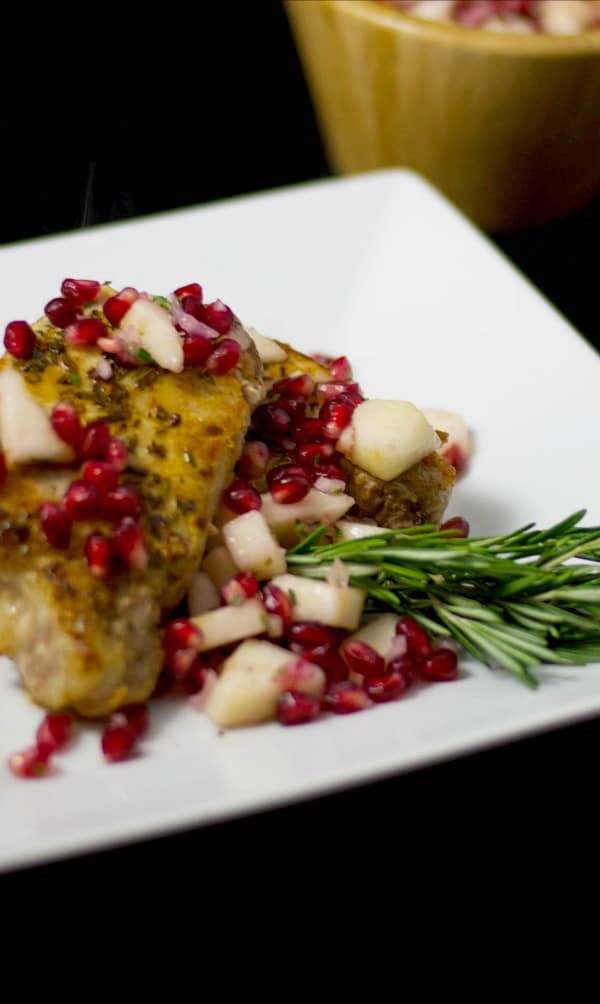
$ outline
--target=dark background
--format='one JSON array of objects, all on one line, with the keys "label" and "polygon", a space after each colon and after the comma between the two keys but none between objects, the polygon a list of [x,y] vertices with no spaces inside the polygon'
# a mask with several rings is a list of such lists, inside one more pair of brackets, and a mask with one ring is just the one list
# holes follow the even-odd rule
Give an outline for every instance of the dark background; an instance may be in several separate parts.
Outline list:
[{"label": "dark background", "polygon": [[[52,20],[16,23],[0,69],[4,106],[0,239],[2,243],[320,177],[329,173],[283,11],[276,1],[198,6],[193,13],[174,5],[160,17],[52,12]],[[117,874],[126,874],[129,888],[147,881],[170,888],[189,882],[201,867],[203,897],[219,902],[223,883],[237,897],[262,879],[275,902],[383,883],[387,887],[430,868],[473,871],[475,859],[494,869],[499,860],[521,865],[560,845],[559,861],[569,857],[595,829],[599,723],[591,722],[307,804],[152,842],[15,874],[8,879],[21,891],[28,880],[36,891],[109,884]],[[537,230],[495,238],[502,249],[590,340],[598,344],[597,302],[599,201],[581,213]],[[565,373],[565,395],[572,392]]]}]

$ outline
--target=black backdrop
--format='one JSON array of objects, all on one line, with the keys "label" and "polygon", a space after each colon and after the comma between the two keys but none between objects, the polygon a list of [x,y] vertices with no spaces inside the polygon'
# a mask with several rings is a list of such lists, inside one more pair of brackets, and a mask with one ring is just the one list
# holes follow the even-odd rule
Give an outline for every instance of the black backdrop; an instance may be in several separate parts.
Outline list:
[{"label": "black backdrop", "polygon": [[[282,8],[273,0],[251,3],[197,5],[191,14],[175,4],[157,14],[52,9],[51,20],[15,11],[0,61],[3,109],[1,242],[5,242],[322,176],[328,171]],[[418,876],[468,863],[476,846],[496,864],[503,859],[528,862],[562,834],[562,856],[578,834],[594,827],[598,724],[592,722],[319,801],[231,824],[37,870],[34,888],[39,891],[42,878],[59,886],[66,881],[103,888],[123,866],[130,882],[188,883],[201,866],[204,896],[246,890],[251,876],[265,875],[270,896],[323,894],[384,881],[386,889],[416,859]],[[600,203],[567,220],[535,231],[501,238],[499,244],[591,340],[597,339],[597,233]],[[293,873],[285,872],[293,850]]]}]

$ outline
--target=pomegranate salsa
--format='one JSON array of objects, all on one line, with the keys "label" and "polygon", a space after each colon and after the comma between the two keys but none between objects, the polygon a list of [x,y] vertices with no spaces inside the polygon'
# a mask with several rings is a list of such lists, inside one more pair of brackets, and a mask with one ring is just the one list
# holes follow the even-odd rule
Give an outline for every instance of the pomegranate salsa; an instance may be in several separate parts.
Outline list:
[{"label": "pomegranate salsa", "polygon": [[446,23],[453,23],[469,28],[477,28],[488,31],[523,34],[543,33],[557,35],[571,35],[600,29],[600,0],[376,0],[419,18]]},{"label": "pomegranate salsa", "polygon": [[[457,472],[465,469],[470,452],[469,432],[459,416],[437,410],[427,414],[408,402],[365,400],[346,357],[307,356],[244,328],[222,301],[206,302],[199,283],[184,284],[166,298],[127,287],[117,291],[94,280],[67,278],[36,324],[13,320],[5,328],[6,355],[0,366],[0,483],[8,513],[33,495],[38,500],[28,519],[29,558],[24,572],[42,584],[47,573],[81,584],[72,592],[78,651],[95,644],[85,603],[90,594],[103,607],[117,594],[131,611],[139,597],[166,581],[186,542],[170,530],[165,578],[165,515],[169,508],[190,516],[189,524],[169,524],[191,532],[196,518],[211,528],[180,586],[186,602],[165,604],[166,622],[160,632],[144,606],[142,633],[157,634],[161,656],[155,672],[149,657],[145,679],[114,676],[114,660],[101,670],[100,697],[83,692],[90,679],[67,654],[60,674],[71,681],[64,694],[55,688],[38,689],[40,676],[57,670],[44,667],[35,636],[15,648],[8,634],[4,648],[16,659],[30,694],[48,709],[31,746],[11,756],[8,766],[18,777],[44,777],[75,735],[77,717],[104,718],[100,749],[108,762],[122,761],[133,753],[149,725],[147,698],[174,691],[188,697],[222,729],[276,719],[288,726],[310,721],[324,713],[349,714],[395,699],[412,686],[457,678],[457,647],[444,630],[433,635],[415,618],[397,611],[363,621],[367,592],[351,583],[351,569],[337,558],[323,577],[304,576],[293,555],[306,533],[323,534],[322,542],[365,540],[392,526],[440,523]],[[238,396],[246,408],[241,441],[230,458],[231,480],[221,480],[218,500],[203,516],[200,501],[217,426],[218,393],[233,407]],[[195,421],[208,395],[205,431],[195,444],[172,438],[186,423],[185,374]],[[469,534],[467,522],[457,517],[444,525],[446,534],[461,540]],[[37,599],[54,616],[53,599],[41,591]],[[388,501],[380,514],[372,508],[373,493]],[[123,654],[135,667],[137,639],[132,635],[132,650]],[[150,420],[151,441],[141,449],[145,421]],[[179,496],[184,472],[193,496]],[[411,483],[410,509],[405,501],[407,476]],[[110,647],[112,626],[106,623],[106,647]],[[57,475],[50,483],[44,474],[51,466]],[[168,460],[175,480],[166,480]]]}]

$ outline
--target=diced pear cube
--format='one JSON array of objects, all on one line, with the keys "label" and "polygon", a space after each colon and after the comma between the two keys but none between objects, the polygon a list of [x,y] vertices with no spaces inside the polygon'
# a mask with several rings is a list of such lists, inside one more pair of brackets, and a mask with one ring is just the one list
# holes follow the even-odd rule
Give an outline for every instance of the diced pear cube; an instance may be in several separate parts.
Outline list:
[{"label": "diced pear cube", "polygon": [[354,410],[351,423],[343,432],[337,443],[337,448],[353,463],[373,476],[385,481],[390,481],[397,477],[440,446],[440,439],[421,411],[409,402],[371,399],[360,403]]},{"label": "diced pear cube", "polygon": [[63,463],[71,461],[74,456],[73,450],[58,437],[45,410],[30,393],[22,374],[7,364],[0,374],[0,440],[9,466],[36,462]]},{"label": "diced pear cube", "polygon": [[222,531],[226,546],[238,570],[251,572],[260,580],[284,573],[287,569],[285,553],[272,534],[262,513],[256,510],[252,510],[231,520],[223,526]]},{"label": "diced pear cube", "polygon": [[165,369],[175,372],[182,372],[184,363],[182,337],[175,327],[167,310],[152,300],[140,296],[125,314],[120,325],[123,330],[132,325],[140,335],[140,347],[150,354],[155,363]]},{"label": "diced pear cube", "polygon": [[298,540],[298,524],[312,524],[329,525],[342,517],[354,504],[354,499],[345,493],[329,494],[311,488],[303,499],[297,503],[281,504],[274,501],[270,493],[266,493],[261,496],[262,502],[261,512],[269,526],[281,542],[290,544]]},{"label": "diced pear cube", "polygon": [[[462,416],[457,413],[437,408],[424,408],[423,412],[430,423],[435,429],[445,432],[447,436],[446,441],[441,444],[437,452],[451,461],[458,461],[459,471],[466,467],[472,455],[472,441],[470,432]],[[459,454],[455,454],[458,448]]]},{"label": "diced pear cube", "polygon": [[260,600],[252,598],[238,605],[225,606],[191,618],[192,623],[199,628],[202,634],[202,639],[198,646],[198,651],[205,651],[210,650],[261,634],[267,630],[267,614]]},{"label": "diced pear cube", "polygon": [[248,328],[247,330],[251,337],[254,343],[260,358],[264,364],[268,364],[278,362],[284,362],[287,358],[287,353],[277,342],[267,337],[262,335],[253,328]]},{"label": "diced pear cube", "polygon": [[357,521],[343,519],[335,523],[336,528],[340,531],[341,538],[345,540],[356,540],[381,534],[387,532],[385,527]]},{"label": "diced pear cube", "polygon": [[363,590],[348,586],[333,585],[326,582],[286,573],[273,579],[273,584],[287,592],[292,601],[294,621],[317,621],[329,626],[343,628],[352,631],[358,627],[362,613],[366,596]]},{"label": "diced pear cube", "polygon": [[[292,653],[267,641],[255,640],[242,643],[223,664],[218,678],[203,704],[203,709],[220,728],[227,728],[257,724],[275,718],[279,695],[293,683],[293,688],[319,696],[325,690],[325,675],[319,667],[294,658]],[[294,667],[296,663],[303,663],[296,671]]]},{"label": "diced pear cube", "polygon": [[347,640],[358,640],[363,642],[368,645],[384,657],[388,655],[394,639],[396,635],[396,625],[399,618],[397,614],[389,613],[378,617],[361,628]]}]

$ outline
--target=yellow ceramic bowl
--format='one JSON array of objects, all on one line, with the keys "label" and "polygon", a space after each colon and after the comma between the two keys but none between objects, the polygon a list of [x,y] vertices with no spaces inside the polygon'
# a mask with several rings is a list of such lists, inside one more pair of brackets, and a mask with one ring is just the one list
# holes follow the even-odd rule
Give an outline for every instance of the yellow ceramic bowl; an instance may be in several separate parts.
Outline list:
[{"label": "yellow ceramic bowl", "polygon": [[312,96],[330,163],[336,172],[351,173],[395,165],[413,168],[434,183],[484,229],[496,231],[543,223],[581,207],[600,193],[600,31],[571,36],[500,34],[422,20],[371,0],[286,0],[286,7]]}]

